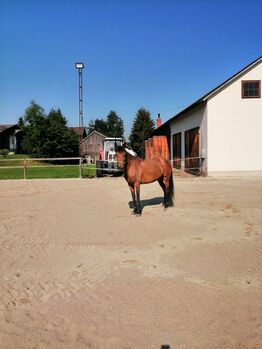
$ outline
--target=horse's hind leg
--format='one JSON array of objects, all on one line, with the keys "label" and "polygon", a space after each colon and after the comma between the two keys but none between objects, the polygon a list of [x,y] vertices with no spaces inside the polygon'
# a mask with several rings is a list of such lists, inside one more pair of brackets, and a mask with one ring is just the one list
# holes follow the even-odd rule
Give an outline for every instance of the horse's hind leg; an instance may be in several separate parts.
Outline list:
[{"label": "horse's hind leg", "polygon": [[137,212],[137,207],[135,195],[135,189],[133,185],[129,184],[129,187],[131,192],[133,203],[133,214],[136,214]]},{"label": "horse's hind leg", "polygon": [[137,212],[135,212],[139,215],[141,215],[142,211],[140,201],[140,183],[136,183],[135,186],[136,198],[137,208]]},{"label": "horse's hind leg", "polygon": [[171,202],[172,200],[171,195],[172,197],[172,193],[170,191],[170,180],[172,172],[168,172],[164,177],[164,181],[166,196],[166,203],[165,207],[172,206]]},{"label": "horse's hind leg", "polygon": [[159,180],[158,178],[158,182],[162,189],[164,193],[163,205],[166,207],[167,207],[167,194],[166,189],[163,178],[162,176]]}]

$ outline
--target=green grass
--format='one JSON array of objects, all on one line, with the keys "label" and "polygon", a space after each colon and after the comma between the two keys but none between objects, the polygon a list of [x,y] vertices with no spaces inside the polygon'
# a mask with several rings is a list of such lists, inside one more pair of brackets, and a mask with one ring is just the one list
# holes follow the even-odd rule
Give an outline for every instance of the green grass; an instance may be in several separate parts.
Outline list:
[{"label": "green grass", "polygon": [[[26,171],[26,178],[29,179],[60,178],[79,178],[79,165],[69,165],[59,166],[53,165],[55,166],[49,167],[47,163],[44,167],[28,167]],[[23,168],[12,168],[0,168],[0,179],[24,179],[24,172]],[[82,167],[82,178],[92,178],[95,174],[96,168],[95,170],[95,165],[88,165],[88,167],[85,163]],[[16,166],[18,165],[13,165]]]},{"label": "green grass", "polygon": [[0,168],[0,179],[22,179],[24,175],[23,174],[23,168],[11,168],[13,169],[8,168],[4,169]]},{"label": "green grass", "polygon": [[[27,160],[26,179],[63,178],[79,178],[79,164],[71,165],[56,165],[49,162],[43,161],[39,161]],[[26,154],[13,154],[6,157],[0,156],[0,165],[0,179],[24,179],[24,171],[23,167],[24,163],[23,159],[28,159],[31,157]],[[82,178],[90,178],[94,177],[96,170],[95,165],[89,165],[83,164],[82,169]],[[36,167],[29,167],[34,166]]]},{"label": "green grass", "polygon": [[7,155],[7,157],[0,156],[1,160],[2,158],[5,159],[17,159],[30,158],[31,156],[27,154],[13,154],[11,155]]},{"label": "green grass", "polygon": [[[31,157],[26,154],[13,154],[5,157],[4,156],[0,156],[0,167],[5,166],[23,166],[23,160],[24,158],[28,158]],[[17,161],[14,160],[17,159]],[[12,161],[9,161],[10,160]]]}]

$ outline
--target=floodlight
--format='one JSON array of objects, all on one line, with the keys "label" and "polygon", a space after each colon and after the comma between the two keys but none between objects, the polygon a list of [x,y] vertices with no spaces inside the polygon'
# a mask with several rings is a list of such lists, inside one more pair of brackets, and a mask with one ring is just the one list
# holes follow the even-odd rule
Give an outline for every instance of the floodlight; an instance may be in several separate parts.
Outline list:
[{"label": "floodlight", "polygon": [[75,63],[76,70],[77,69],[83,69],[84,68],[84,64],[82,63]]}]

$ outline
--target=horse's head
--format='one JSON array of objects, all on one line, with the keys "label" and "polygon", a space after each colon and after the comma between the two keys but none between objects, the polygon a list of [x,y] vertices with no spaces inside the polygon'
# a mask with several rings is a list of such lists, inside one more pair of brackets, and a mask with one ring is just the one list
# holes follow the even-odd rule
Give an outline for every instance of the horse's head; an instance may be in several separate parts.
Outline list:
[{"label": "horse's head", "polygon": [[119,169],[120,168],[124,168],[125,163],[126,159],[126,155],[128,154],[132,156],[136,156],[137,154],[124,142],[122,146],[117,146],[117,144],[115,144],[116,157]]},{"label": "horse's head", "polygon": [[117,146],[117,144],[115,147],[117,163],[119,168],[124,168],[126,152],[124,145],[125,143],[121,146]]}]

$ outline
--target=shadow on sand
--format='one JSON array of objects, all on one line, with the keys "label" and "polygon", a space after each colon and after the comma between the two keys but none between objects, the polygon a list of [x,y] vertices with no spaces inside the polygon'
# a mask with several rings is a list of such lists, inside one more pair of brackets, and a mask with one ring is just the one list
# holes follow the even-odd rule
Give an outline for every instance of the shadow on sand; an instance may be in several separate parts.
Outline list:
[{"label": "shadow on sand", "polygon": [[[155,197],[155,198],[143,200],[140,201],[141,205],[141,208],[143,211],[144,207],[148,206],[152,206],[159,205],[163,203],[163,197]],[[134,208],[133,201],[129,201],[128,206],[129,204],[129,208],[133,209]]]}]

